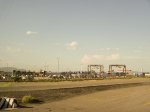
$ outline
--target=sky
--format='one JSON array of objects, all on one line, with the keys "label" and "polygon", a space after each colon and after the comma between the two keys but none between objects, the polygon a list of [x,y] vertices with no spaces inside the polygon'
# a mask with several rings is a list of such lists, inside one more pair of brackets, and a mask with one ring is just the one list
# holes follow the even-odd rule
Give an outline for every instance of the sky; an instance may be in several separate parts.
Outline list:
[{"label": "sky", "polygon": [[39,71],[40,69],[44,69],[50,71],[58,71],[58,61],[59,63],[59,71],[64,71],[87,70],[87,64],[99,64],[104,65],[106,72],[110,64],[125,64],[129,70],[138,71],[142,70],[148,72],[146,71],[150,71],[150,6],[150,0],[0,0],[0,67],[8,66],[33,70]]}]

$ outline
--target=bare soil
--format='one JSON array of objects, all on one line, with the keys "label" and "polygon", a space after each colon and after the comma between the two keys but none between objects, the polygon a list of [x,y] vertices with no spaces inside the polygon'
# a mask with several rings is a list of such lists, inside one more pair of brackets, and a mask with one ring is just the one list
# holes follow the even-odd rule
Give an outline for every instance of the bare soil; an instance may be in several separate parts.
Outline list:
[{"label": "bare soil", "polygon": [[[14,83],[13,86],[9,87],[1,87],[0,90],[0,97],[14,97],[18,99],[20,101],[23,96],[26,95],[31,95],[37,98],[38,98],[44,102],[40,104],[32,104],[26,105],[22,104],[26,107],[13,110],[15,112],[52,112],[50,111],[59,112],[89,112],[93,111],[98,112],[101,110],[103,112],[119,112],[120,107],[123,108],[127,107],[126,111],[122,110],[120,111],[129,112],[133,112],[135,111],[131,111],[132,109],[129,104],[135,100],[136,101],[134,106],[136,106],[136,104],[144,100],[141,98],[144,98],[146,103],[144,104],[150,106],[148,101],[146,101],[146,98],[150,100],[150,97],[148,96],[150,92],[150,79],[117,79],[113,80],[97,80],[89,81],[67,82],[69,81],[63,82],[36,82],[18,83]],[[140,112],[146,112],[150,111],[148,107],[148,109],[142,106]],[[139,104],[137,104],[137,108],[140,108]],[[135,99],[131,101],[130,99],[133,99],[134,97]],[[130,109],[128,110],[128,105]],[[135,112],[138,112],[138,110],[136,111]],[[139,99],[138,101],[136,100]],[[109,108],[106,107],[108,106]]]},{"label": "bare soil", "polygon": [[13,112],[150,112],[150,86],[148,85],[146,86],[139,86],[135,87],[123,88],[111,90],[101,91],[89,94],[83,95],[78,96],[63,100],[53,102],[49,102],[39,105],[34,105],[33,108],[30,108],[18,109]]}]

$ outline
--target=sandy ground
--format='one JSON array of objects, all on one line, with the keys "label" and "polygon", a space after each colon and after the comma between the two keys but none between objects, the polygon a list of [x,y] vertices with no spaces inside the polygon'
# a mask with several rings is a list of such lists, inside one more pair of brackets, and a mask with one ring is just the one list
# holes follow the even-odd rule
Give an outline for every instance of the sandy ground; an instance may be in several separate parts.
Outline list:
[{"label": "sandy ground", "polygon": [[34,108],[30,108],[20,109],[14,110],[14,112],[150,112],[150,85],[145,85],[147,86],[141,86],[125,88],[110,90],[103,91],[99,92],[92,93],[90,94],[73,97],[65,100],[56,101],[54,102],[41,104],[39,105],[35,105]]}]

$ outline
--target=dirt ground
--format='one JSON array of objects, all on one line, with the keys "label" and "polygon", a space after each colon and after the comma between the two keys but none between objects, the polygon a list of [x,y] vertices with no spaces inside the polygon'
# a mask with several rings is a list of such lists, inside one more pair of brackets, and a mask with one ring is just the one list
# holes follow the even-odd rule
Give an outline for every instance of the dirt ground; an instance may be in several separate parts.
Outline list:
[{"label": "dirt ground", "polygon": [[34,104],[24,105],[27,107],[23,108],[19,108],[14,110],[11,110],[11,112],[101,112],[150,112],[150,79],[148,78],[140,78],[136,79],[124,79],[102,80],[95,80],[81,81],[73,82],[69,81],[61,82],[38,82],[12,83],[11,86],[7,87],[0,87],[0,97],[6,96],[7,97],[14,97],[20,100],[24,95],[31,95],[40,99],[44,99],[44,102],[40,104]]},{"label": "dirt ground", "polygon": [[147,86],[139,86],[135,87],[123,88],[119,89],[102,91],[84,95],[85,94],[78,96],[67,99],[53,102],[36,105],[32,108],[27,108],[14,110],[14,112],[150,112],[150,85],[145,85]]}]

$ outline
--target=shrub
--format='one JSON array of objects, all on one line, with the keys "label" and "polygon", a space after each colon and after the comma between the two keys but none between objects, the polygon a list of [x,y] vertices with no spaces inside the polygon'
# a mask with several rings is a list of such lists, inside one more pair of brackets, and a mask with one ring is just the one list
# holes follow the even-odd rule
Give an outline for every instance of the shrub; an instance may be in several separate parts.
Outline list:
[{"label": "shrub", "polygon": [[34,77],[32,76],[28,76],[27,79],[27,81],[31,81],[30,82],[34,80]]},{"label": "shrub", "polygon": [[22,101],[22,103],[37,103],[42,102],[40,100],[36,98],[29,95],[30,96],[23,96]]},{"label": "shrub", "polygon": [[15,83],[16,82],[22,81],[21,77],[17,76],[13,76],[15,77],[12,77],[12,79]]}]

